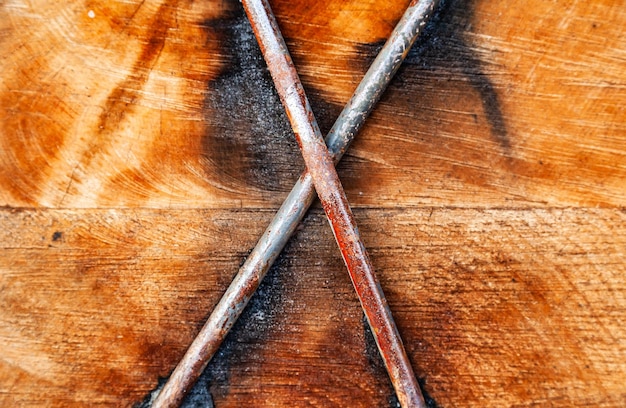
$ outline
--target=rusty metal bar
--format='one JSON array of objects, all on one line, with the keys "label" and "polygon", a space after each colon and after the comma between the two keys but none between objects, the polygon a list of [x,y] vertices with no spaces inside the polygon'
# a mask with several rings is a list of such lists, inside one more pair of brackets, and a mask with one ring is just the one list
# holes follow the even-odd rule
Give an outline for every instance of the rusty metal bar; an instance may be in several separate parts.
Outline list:
[{"label": "rusty metal bar", "polygon": [[243,4],[273,80],[278,94],[285,109],[304,159],[307,170],[311,175],[315,189],[329,221],[355,289],[402,407],[425,407],[425,403],[411,365],[409,361],[400,336],[366,250],[360,238],[357,226],[346,196],[336,171],[332,157],[329,153],[292,60],[271,9],[267,0],[244,0]]},{"label": "rusty metal bar", "polygon": [[[154,402],[152,407],[165,407],[178,406],[186,393],[193,385],[215,353],[254,293],[263,278],[284,247],[316,196],[311,175],[305,171],[301,176],[240,270],[177,366]],[[339,116],[327,137],[326,142],[335,162],[339,161],[373,109],[439,2],[438,0],[424,0],[420,2],[413,1],[409,6],[369,69],[348,103]]]}]

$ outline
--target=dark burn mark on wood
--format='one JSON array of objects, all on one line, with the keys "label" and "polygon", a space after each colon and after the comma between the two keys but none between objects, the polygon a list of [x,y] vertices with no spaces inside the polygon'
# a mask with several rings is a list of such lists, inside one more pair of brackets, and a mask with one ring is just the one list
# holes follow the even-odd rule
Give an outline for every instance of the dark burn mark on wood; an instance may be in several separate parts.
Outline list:
[{"label": "dark burn mark on wood", "polygon": [[[375,340],[364,314],[363,315],[362,321],[365,340],[366,354],[369,365],[377,378],[386,378],[386,383],[385,385],[388,390],[388,395],[389,407],[400,407],[400,404],[396,395],[377,347]],[[436,402],[425,389],[426,380],[423,378],[418,378],[419,385],[428,408],[439,408]]]},{"label": "dark burn mark on wood", "polygon": [[418,382],[423,395],[425,401],[428,408],[438,408],[439,406],[434,399],[427,391],[425,387],[426,385],[426,380],[423,378],[418,378]]},{"label": "dark burn mark on wood", "polygon": [[[290,191],[300,172],[294,172],[294,168],[304,169],[304,165],[287,118],[249,23],[240,4],[236,3],[229,18],[205,21],[206,30],[220,35],[220,50],[227,62],[221,74],[209,84],[205,104],[206,130],[202,140],[203,157],[207,173],[214,179],[217,174],[220,183],[230,189],[239,190],[252,186],[265,191]],[[340,111],[339,107],[326,103],[317,90],[307,88],[312,106],[322,131],[328,131]]]},{"label": "dark burn mark on wood", "polygon": [[55,242],[61,240],[63,237],[63,232],[59,231],[55,231],[52,236],[52,241]]},{"label": "dark burn mark on wood", "polygon": [[[236,367],[249,366],[263,358],[261,353],[262,345],[268,341],[279,322],[281,316],[284,312],[285,298],[284,281],[293,281],[294,277],[288,256],[282,253],[271,268],[239,318],[216,353],[183,401],[181,408],[202,407],[214,407],[214,400],[224,400],[230,392],[230,382],[231,368]],[[150,392],[136,408],[149,408],[157,394],[168,378],[159,378],[157,387]],[[198,327],[198,331],[207,319],[212,311],[209,311]]]},{"label": "dark burn mark on wood", "polygon": [[214,406],[213,400],[207,383],[198,382],[187,395],[183,400],[181,404],[180,408],[213,408]]},{"label": "dark burn mark on wood", "polygon": [[[431,199],[430,189],[445,190],[457,183],[483,191],[500,191],[510,180],[517,170],[512,168],[513,142],[497,92],[501,92],[500,83],[488,76],[498,72],[498,67],[490,62],[488,54],[470,42],[475,38],[471,27],[475,18],[473,11],[478,2],[457,0],[446,0],[441,6],[421,37],[410,51],[407,61],[402,65],[364,129],[364,139],[370,138],[367,148],[374,149],[379,157],[384,157],[386,162],[400,165],[416,176],[415,183],[386,164],[349,152],[338,167],[344,187],[350,196],[363,193],[364,200],[373,201],[378,193],[393,194],[414,198],[423,194]],[[360,52],[373,58],[383,43],[360,47]],[[441,177],[420,177],[436,168]],[[374,138],[380,138],[385,142],[374,148]],[[362,175],[366,168],[369,173],[366,179]],[[360,135],[354,144],[360,144]],[[401,181],[408,188],[400,187]]]},{"label": "dark burn mark on wood", "polygon": [[270,339],[272,332],[279,323],[280,315],[284,313],[285,298],[284,283],[293,278],[293,272],[289,272],[289,265],[288,258],[281,254],[251,299],[248,305],[229,333],[213,358],[210,362],[194,387],[208,387],[212,393],[219,399],[224,399],[229,392],[231,367],[250,365],[252,361],[262,358],[260,351],[263,344]]},{"label": "dark burn mark on wood", "polygon": [[495,87],[488,75],[484,71],[484,65],[479,56],[473,48],[467,33],[471,28],[474,18],[475,0],[443,0],[438,11],[430,21],[423,37],[419,39],[407,57],[405,64],[418,66],[422,69],[438,71],[442,74],[459,72],[464,75],[481,98],[484,112],[491,127],[492,135],[506,152],[510,146],[503,114]]},{"label": "dark burn mark on wood", "polygon": [[375,339],[365,316],[363,313],[362,320],[365,342],[365,351],[369,365],[377,378],[386,378],[385,385],[387,396],[388,394],[389,407],[400,407],[397,396],[395,394],[391,381],[385,367],[381,356],[378,350]]},{"label": "dark burn mark on wood", "polygon": [[166,382],[166,378],[159,378],[157,386],[147,394],[141,402],[133,404],[133,408],[150,408],[154,400]]},{"label": "dark burn mark on wood", "polygon": [[[442,81],[449,80],[456,80],[460,77],[465,79],[478,94],[482,102],[482,106],[486,119],[490,126],[492,135],[505,152],[509,151],[511,146],[503,113],[498,97],[495,85],[485,72],[486,65],[472,47],[472,43],[467,34],[471,29],[474,19],[475,0],[442,0],[439,8],[427,25],[423,35],[416,42],[399,71],[396,78],[395,83],[404,84],[405,77],[420,78],[420,72],[435,73]],[[362,52],[374,56],[382,47],[383,43],[363,47]]]},{"label": "dark burn mark on wood", "polygon": [[206,130],[202,140],[203,156],[207,173],[213,178],[217,175],[222,185],[237,190],[252,186],[264,190],[288,190],[297,177],[293,172],[293,162],[301,160],[285,113],[277,95],[252,31],[239,3],[229,18],[207,21],[205,25],[207,31],[217,31],[220,39],[220,48],[227,62],[223,71],[209,86],[205,103]]},{"label": "dark burn mark on wood", "polygon": [[[179,408],[214,408],[213,400],[208,388],[208,384],[199,380],[198,382],[189,392],[183,400]],[[139,403],[133,405],[134,408],[151,408],[156,397],[165,384],[167,378],[159,378],[157,387],[153,390]]]}]

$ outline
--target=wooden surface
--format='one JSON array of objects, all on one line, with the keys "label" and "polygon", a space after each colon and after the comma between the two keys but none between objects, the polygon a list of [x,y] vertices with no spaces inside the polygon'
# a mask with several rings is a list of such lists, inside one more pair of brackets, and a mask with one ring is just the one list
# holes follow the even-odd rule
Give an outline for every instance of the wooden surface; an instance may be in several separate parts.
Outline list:
[{"label": "wooden surface", "polygon": [[[8,1],[0,3],[0,406],[131,406],[141,403],[176,364],[304,166],[245,16],[237,1]],[[447,0],[419,42],[338,169],[412,361],[433,407],[626,406],[626,44],[625,2]],[[319,204],[312,210],[195,389],[192,398],[206,406],[394,406],[394,395]],[[323,131],[327,131],[406,6],[406,1],[271,1]]]}]

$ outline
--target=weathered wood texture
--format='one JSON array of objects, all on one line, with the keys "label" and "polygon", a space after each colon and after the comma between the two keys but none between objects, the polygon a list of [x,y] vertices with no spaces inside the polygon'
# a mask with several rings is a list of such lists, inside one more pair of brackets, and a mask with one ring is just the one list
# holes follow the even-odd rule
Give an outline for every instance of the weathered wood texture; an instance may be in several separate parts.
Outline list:
[{"label": "weathered wood texture", "polygon": [[[131,406],[141,401],[173,368],[302,169],[302,161],[248,25],[237,1],[13,1],[0,3],[0,406]],[[626,406],[626,111],[626,8],[623,1],[525,1],[447,0],[338,169],[418,376],[438,406]],[[312,211],[200,382],[196,395],[218,406],[387,406],[393,403],[392,391],[321,209]],[[279,1],[272,3],[322,128],[327,130],[406,6],[405,1]]]},{"label": "weathered wood texture", "polygon": [[[418,375],[427,380],[426,389],[441,406],[621,405],[626,397],[623,380],[626,376],[623,323],[625,298],[626,214],[618,209],[462,209],[434,207],[423,209],[359,210],[356,215]],[[3,400],[38,405],[51,400],[64,405],[138,400],[171,369],[224,289],[237,265],[271,216],[271,211],[189,210],[110,210],[59,210],[3,212],[2,282]],[[327,405],[381,406],[392,392],[373,344],[367,342],[361,310],[320,209],[310,215],[231,337],[225,351],[209,367],[210,387],[216,406]]]},{"label": "weathered wood texture", "polygon": [[[104,2],[24,5],[8,2],[2,7],[2,69],[0,202],[12,206],[80,207],[127,206],[176,207],[276,207],[297,176],[301,160],[246,21],[235,2],[161,3],[146,1],[138,4]],[[354,205],[395,206],[399,199],[405,204],[512,205],[623,205],[626,139],[623,36],[626,11],[622,2],[542,2],[511,4],[503,2],[450,1],[429,38],[419,44],[340,170]],[[350,95],[378,47],[402,12],[402,3],[333,2],[329,5],[286,1],[274,5],[322,125],[327,128]]]}]

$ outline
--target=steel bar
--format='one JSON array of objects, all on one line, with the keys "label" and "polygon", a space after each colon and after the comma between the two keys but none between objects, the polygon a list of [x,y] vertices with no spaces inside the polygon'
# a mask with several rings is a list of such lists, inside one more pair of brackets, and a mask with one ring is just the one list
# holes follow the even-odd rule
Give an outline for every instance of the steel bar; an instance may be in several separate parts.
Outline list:
[{"label": "steel bar", "polygon": [[407,407],[425,406],[424,400],[392,315],[364,245],[361,240],[356,223],[330,154],[327,148],[292,60],[269,4],[267,0],[243,0],[243,4],[271,75],[278,94],[285,109],[304,159],[307,171],[311,174],[314,186],[331,226],[354,287],[369,324],[401,405]]},{"label": "steel bar", "polygon": [[[177,366],[154,402],[152,407],[177,406],[205,368],[244,309],[260,283],[316,197],[311,175],[305,171],[301,176],[257,244],[240,269],[225,293]],[[436,7],[438,0],[429,0],[411,3],[336,121],[325,140],[335,162],[339,161],[372,110]]]}]

